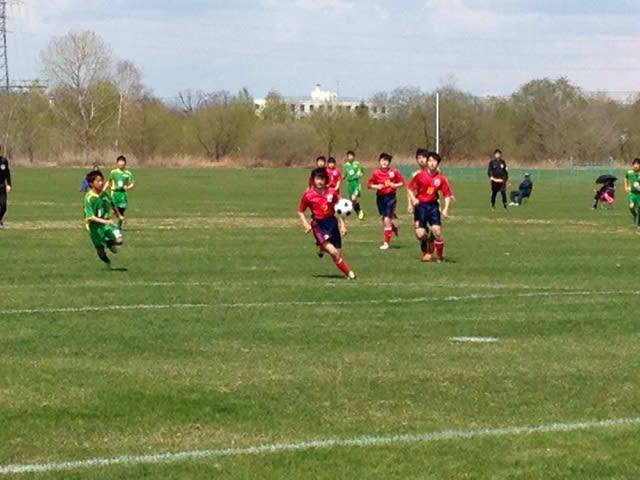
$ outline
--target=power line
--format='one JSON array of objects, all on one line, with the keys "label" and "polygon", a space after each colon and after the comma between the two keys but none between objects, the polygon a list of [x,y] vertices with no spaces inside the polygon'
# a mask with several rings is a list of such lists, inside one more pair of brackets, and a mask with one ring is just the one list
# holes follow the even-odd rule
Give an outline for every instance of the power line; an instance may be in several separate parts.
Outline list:
[{"label": "power line", "polygon": [[7,53],[7,40],[6,17],[6,0],[0,0],[0,91],[9,92],[10,81],[9,83],[9,73]]}]

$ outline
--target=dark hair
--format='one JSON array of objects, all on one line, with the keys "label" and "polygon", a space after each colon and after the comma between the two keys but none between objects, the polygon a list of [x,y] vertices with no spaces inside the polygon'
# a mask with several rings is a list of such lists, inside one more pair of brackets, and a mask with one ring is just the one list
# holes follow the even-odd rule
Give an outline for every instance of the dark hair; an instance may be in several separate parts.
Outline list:
[{"label": "dark hair", "polygon": [[125,156],[123,155],[119,155],[116,160],[116,162],[121,161],[119,160],[123,160],[126,165],[127,161],[127,160]]},{"label": "dark hair", "polygon": [[326,157],[324,156],[319,156],[317,157],[316,158],[316,164],[320,161],[324,162],[325,164],[326,162]]},{"label": "dark hair", "polygon": [[436,152],[429,152],[427,156],[427,158],[434,158],[437,162],[439,165],[441,161],[441,156]]},{"label": "dark hair", "polygon": [[635,164],[640,164],[640,157],[637,157],[633,159],[632,164],[632,165]]},{"label": "dark hair", "polygon": [[336,159],[334,157],[330,156],[327,160],[327,163],[330,164],[334,164],[336,163]]},{"label": "dark hair", "polygon": [[91,185],[96,178],[99,177],[103,179],[104,179],[104,177],[102,173],[99,169],[90,172],[86,175],[86,179],[88,184]]},{"label": "dark hair", "polygon": [[391,162],[393,157],[389,153],[383,152],[379,154],[379,160],[385,159]]},{"label": "dark hair", "polygon": [[355,152],[352,150],[348,150],[346,154],[347,156],[351,155],[355,157]]},{"label": "dark hair", "polygon": [[502,154],[502,151],[498,148],[497,147],[494,151],[494,156],[497,152],[498,153]]},{"label": "dark hair", "polygon": [[425,157],[425,158],[429,156],[429,151],[425,148],[418,148],[415,155],[416,157],[421,156]]},{"label": "dark hair", "polygon": [[311,173],[311,177],[312,179],[319,178],[323,178],[326,182],[328,178],[326,168],[322,167],[318,167],[318,168],[313,169]]}]

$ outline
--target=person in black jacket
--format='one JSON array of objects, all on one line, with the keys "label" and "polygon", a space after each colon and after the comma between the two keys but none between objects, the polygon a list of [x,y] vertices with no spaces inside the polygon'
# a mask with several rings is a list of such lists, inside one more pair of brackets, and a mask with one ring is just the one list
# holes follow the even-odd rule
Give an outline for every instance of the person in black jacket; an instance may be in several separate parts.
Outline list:
[{"label": "person in black jacket", "polygon": [[491,182],[491,207],[495,209],[495,202],[497,194],[500,193],[502,199],[503,207],[507,208],[506,186],[508,179],[508,171],[506,163],[502,157],[502,153],[500,149],[495,149],[494,154],[494,158],[489,162],[487,174]]},{"label": "person in black jacket", "polygon": [[[10,169],[8,160],[0,154],[0,228],[4,228],[3,218],[7,210],[7,195],[12,189]],[[0,153],[2,148],[0,145]]]},{"label": "person in black jacket", "polygon": [[531,176],[526,172],[523,179],[518,186],[518,190],[511,190],[511,193],[509,193],[509,198],[511,199],[511,203],[508,204],[516,207],[522,203],[522,199],[530,197],[533,189],[533,183],[531,180]]}]

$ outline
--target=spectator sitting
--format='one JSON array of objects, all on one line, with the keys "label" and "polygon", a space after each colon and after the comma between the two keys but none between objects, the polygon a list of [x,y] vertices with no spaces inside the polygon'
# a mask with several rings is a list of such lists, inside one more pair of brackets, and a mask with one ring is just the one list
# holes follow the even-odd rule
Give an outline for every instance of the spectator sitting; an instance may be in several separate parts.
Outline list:
[{"label": "spectator sitting", "polygon": [[510,206],[516,206],[520,205],[523,199],[530,197],[533,187],[533,182],[531,181],[529,173],[525,173],[522,181],[519,185],[518,190],[512,190],[510,193]]}]

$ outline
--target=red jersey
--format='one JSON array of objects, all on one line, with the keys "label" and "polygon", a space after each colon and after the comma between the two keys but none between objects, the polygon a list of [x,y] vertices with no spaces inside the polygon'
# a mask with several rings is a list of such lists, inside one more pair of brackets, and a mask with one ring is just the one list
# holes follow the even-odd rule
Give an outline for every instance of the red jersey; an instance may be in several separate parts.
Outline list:
[{"label": "red jersey", "polygon": [[438,201],[438,192],[441,191],[445,197],[451,197],[452,193],[449,186],[448,181],[444,175],[438,171],[433,174],[426,170],[419,170],[413,177],[409,183],[408,188],[416,193],[417,201],[424,202]]},{"label": "red jersey", "polygon": [[390,167],[386,169],[378,168],[372,171],[366,185],[370,187],[373,185],[382,185],[384,186],[376,191],[378,195],[394,193],[398,188],[390,184],[395,183],[404,183],[404,179],[398,169],[394,167]]},{"label": "red jersey", "polygon": [[342,178],[339,169],[335,168],[331,168],[327,167],[326,169],[328,178],[327,183],[327,188],[337,189],[338,183],[341,179]]},{"label": "red jersey", "polygon": [[320,191],[315,188],[308,188],[301,197],[297,211],[303,213],[308,207],[311,211],[312,218],[318,220],[334,216],[334,206],[340,197],[336,190],[332,188],[328,188],[323,191]]}]

